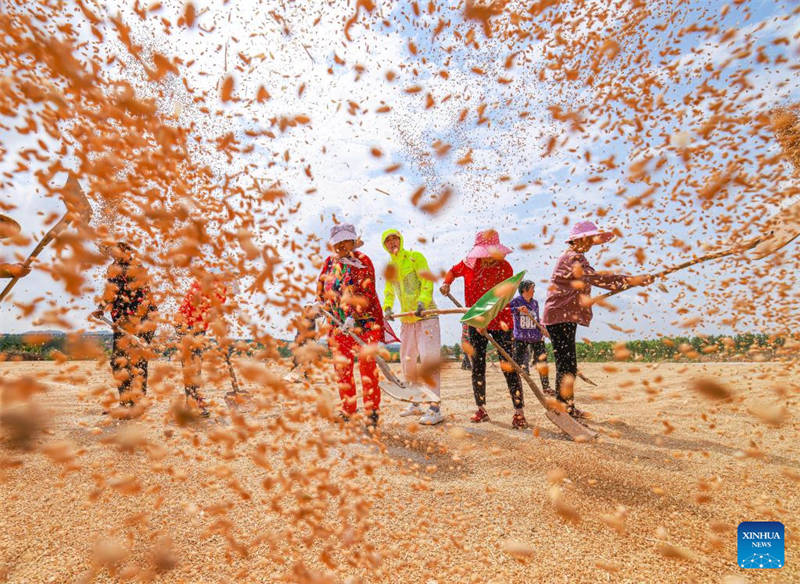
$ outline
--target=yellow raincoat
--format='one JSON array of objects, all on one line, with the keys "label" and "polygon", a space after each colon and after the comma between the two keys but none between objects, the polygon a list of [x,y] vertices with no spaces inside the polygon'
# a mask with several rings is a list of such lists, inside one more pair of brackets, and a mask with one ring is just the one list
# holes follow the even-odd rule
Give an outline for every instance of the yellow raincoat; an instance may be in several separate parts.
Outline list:
[{"label": "yellow raincoat", "polygon": [[[395,279],[389,281],[385,284],[383,310],[394,307],[395,298],[399,298],[401,308],[398,312],[416,311],[418,302],[422,302],[425,310],[435,309],[436,306],[433,301],[433,281],[420,277],[419,273],[429,271],[428,263],[424,256],[419,252],[404,249],[402,233],[394,229],[390,229],[383,232],[381,240],[386,250],[385,241],[391,234],[400,237],[400,249],[396,255],[391,255],[390,265],[394,265],[396,269]],[[421,319],[413,316],[401,317],[401,322],[412,323]]]}]

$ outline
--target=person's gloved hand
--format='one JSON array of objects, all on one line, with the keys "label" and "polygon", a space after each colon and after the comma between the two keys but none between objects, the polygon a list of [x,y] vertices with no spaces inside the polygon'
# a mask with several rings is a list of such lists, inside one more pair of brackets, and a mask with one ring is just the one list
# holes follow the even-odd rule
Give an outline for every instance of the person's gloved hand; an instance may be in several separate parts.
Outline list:
[{"label": "person's gloved hand", "polygon": [[341,329],[344,332],[349,332],[354,328],[355,324],[354,317],[350,316],[346,318],[342,324]]},{"label": "person's gloved hand", "polygon": [[442,294],[446,296],[450,293],[450,285],[446,283],[443,283],[439,290]]},{"label": "person's gloved hand", "polygon": [[390,321],[394,320],[394,315],[393,311],[391,307],[387,307],[384,311],[384,315],[385,319]]},{"label": "person's gloved hand", "polygon": [[417,304],[417,308],[414,314],[419,318],[423,318],[422,311],[423,311],[425,307],[423,303],[422,302],[418,302]]},{"label": "person's gloved hand", "polygon": [[653,274],[647,274],[638,276],[639,281],[638,286],[647,286],[651,284],[656,280],[656,276]]},{"label": "person's gloved hand", "polygon": [[2,277],[21,278],[27,275],[31,272],[31,268],[22,263],[16,263],[0,264],[0,273],[3,273]]},{"label": "person's gloved hand", "polygon": [[643,275],[629,276],[626,279],[626,285],[630,287],[641,286],[646,286],[652,284],[655,280],[655,275],[647,274]]}]

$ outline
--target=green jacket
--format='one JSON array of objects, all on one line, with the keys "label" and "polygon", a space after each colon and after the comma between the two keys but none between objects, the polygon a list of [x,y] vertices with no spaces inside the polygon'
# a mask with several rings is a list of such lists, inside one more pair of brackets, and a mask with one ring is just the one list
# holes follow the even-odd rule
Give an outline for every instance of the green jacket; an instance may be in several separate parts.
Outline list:
[{"label": "green jacket", "polygon": [[[396,280],[387,280],[385,287],[383,309],[394,308],[395,297],[399,298],[400,304],[400,312],[416,311],[418,302],[422,302],[426,310],[436,308],[433,299],[433,281],[419,276],[420,272],[429,272],[428,262],[420,252],[403,249],[403,235],[395,229],[388,229],[382,235],[381,240],[386,250],[385,241],[389,235],[397,235],[400,239],[400,249],[396,255],[391,255],[390,265],[394,265],[396,269]],[[417,322],[419,318],[411,316],[401,318],[401,322],[408,323]]]}]

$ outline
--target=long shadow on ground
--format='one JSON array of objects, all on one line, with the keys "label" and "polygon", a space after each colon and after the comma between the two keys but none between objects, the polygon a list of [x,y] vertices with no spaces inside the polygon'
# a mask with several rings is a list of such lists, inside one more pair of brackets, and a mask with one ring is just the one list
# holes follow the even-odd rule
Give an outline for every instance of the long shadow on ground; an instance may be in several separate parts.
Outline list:
[{"label": "long shadow on ground", "polygon": [[[705,439],[688,439],[662,434],[651,434],[625,422],[617,421],[594,422],[590,421],[591,425],[607,428],[619,433],[619,438],[665,450],[681,450],[697,452],[709,451],[737,458],[741,455],[741,449]],[[760,460],[766,464],[779,465],[800,469],[800,462],[783,456],[765,454]]]}]

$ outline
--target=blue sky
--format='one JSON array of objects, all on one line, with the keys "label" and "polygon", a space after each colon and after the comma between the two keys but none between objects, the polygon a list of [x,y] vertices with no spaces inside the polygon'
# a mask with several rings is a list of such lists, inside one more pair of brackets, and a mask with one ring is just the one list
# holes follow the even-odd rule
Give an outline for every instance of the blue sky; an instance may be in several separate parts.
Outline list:
[{"label": "blue sky", "polygon": [[[175,28],[166,36],[156,19],[176,20],[182,4],[166,2],[162,11],[141,22],[125,4],[107,3],[107,14],[122,13],[139,43],[195,63],[180,70],[187,82],[213,99],[222,76],[234,74],[237,94],[251,99],[262,84],[273,96],[267,103],[226,103],[222,115],[202,113],[176,82],[159,101],[162,108],[206,138],[232,131],[254,150],[231,161],[208,148],[197,152],[221,176],[243,169],[267,183],[277,182],[290,193],[286,206],[302,205],[278,230],[266,228],[272,219],[262,215],[255,241],[279,246],[298,230],[324,240],[335,217],[356,224],[379,271],[387,258],[378,236],[388,226],[402,230],[409,246],[425,253],[434,272],[443,271],[467,255],[476,231],[493,226],[514,251],[508,258],[515,270],[526,269],[538,285],[537,298],[543,303],[546,283],[572,221],[586,218],[622,231],[625,237],[591,253],[590,262],[633,273],[655,271],[696,251],[673,243],[723,242],[781,204],[781,183],[742,191],[743,199],[734,204],[735,191],[705,207],[697,196],[698,184],[738,153],[742,168],[757,174],[756,156],[778,148],[742,125],[732,131],[722,126],[704,140],[697,132],[719,102],[745,118],[769,103],[800,101],[792,64],[798,57],[800,21],[792,3],[754,2],[724,10],[725,3],[693,2],[679,5],[675,19],[667,20],[672,3],[656,4],[641,30],[652,34],[618,34],[628,11],[590,2],[571,20],[555,25],[558,6],[532,18],[526,28],[540,27],[545,38],[537,42],[502,33],[511,27],[509,14],[522,7],[512,2],[493,22],[494,35],[488,40],[477,23],[463,22],[460,4],[442,4],[436,15],[415,17],[410,3],[385,4],[360,17],[350,29],[351,43],[344,38],[343,25],[353,9],[343,4],[323,8],[304,3],[282,7],[234,1],[209,3],[197,22],[212,33]],[[616,313],[597,308],[595,322],[578,334],[594,340],[735,331],[724,322],[739,313],[736,330],[776,330],[790,323],[765,314],[753,294],[770,301],[769,274],[732,285],[731,278],[746,265],[728,260],[702,272],[671,277],[664,291],[652,289],[646,301],[634,291],[618,296]],[[552,52],[564,49],[552,43],[556,33],[572,37],[570,46],[617,38],[621,54],[601,67],[596,86],[559,81]],[[10,212],[29,234],[41,234],[47,213],[59,211],[59,202],[41,199],[29,176],[16,174],[0,201],[18,206]],[[68,316],[77,327],[92,306],[91,293],[71,300],[48,275],[38,270],[14,289],[17,300],[43,295],[57,307],[73,305]],[[287,319],[258,296],[241,299],[254,325],[282,336]],[[422,183],[434,191],[447,184],[455,193],[451,203],[436,215],[426,215],[410,203],[411,193]],[[0,331],[35,329],[41,310],[25,318],[9,303],[0,307]],[[8,152],[2,169],[14,168],[16,152],[36,137],[6,131],[0,134]],[[689,169],[669,140],[680,133],[700,152]],[[583,131],[573,132],[550,113],[551,107],[581,112]],[[269,124],[271,117],[307,114],[311,122],[281,132]],[[83,49],[101,56],[123,51],[112,35]],[[282,254],[286,268],[303,264],[306,277],[313,278],[306,251]],[[629,181],[631,164],[650,155],[646,183]],[[574,50],[579,73],[584,78],[597,51]],[[649,200],[653,207],[630,206],[627,198],[643,192],[659,182]],[[460,329],[455,317],[444,317],[444,341],[456,342]],[[720,33],[676,32],[692,23],[717,25]],[[244,130],[271,129],[276,137],[247,138]],[[452,146],[444,157],[431,154],[435,139]],[[658,52],[667,49],[663,62],[678,63],[671,78],[664,72]],[[719,91],[686,105],[704,84]],[[746,69],[750,90],[737,92],[734,82]],[[643,55],[653,57],[636,69],[626,66],[626,59]],[[0,247],[0,255],[24,254],[28,248]],[[597,162],[613,156],[618,168],[606,169]],[[603,123],[629,120],[617,133]],[[648,111],[639,114],[625,103],[627,97]],[[549,155],[543,154],[552,135],[559,144]],[[144,95],[155,91],[140,79],[136,85]],[[432,31],[440,20],[450,23],[434,38]],[[472,31],[479,47],[465,45],[464,38]],[[740,31],[721,43],[720,37],[732,28]],[[647,82],[661,82],[647,98]],[[510,53],[517,54],[510,69],[504,63]],[[395,173],[384,172],[393,163],[403,164]],[[426,95],[431,94],[436,105],[426,109]],[[472,164],[457,164],[471,151]],[[637,248],[645,251],[642,265],[636,259]],[[91,34],[73,18],[87,41]],[[110,65],[108,76],[124,75]],[[481,124],[476,110],[485,103]],[[266,296],[282,294],[277,285]],[[787,62],[773,63],[783,52]],[[663,106],[652,106],[660,93]]]}]

